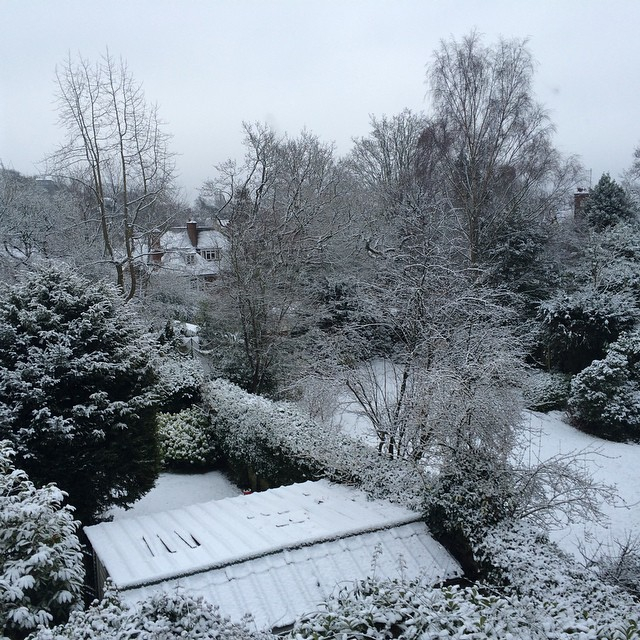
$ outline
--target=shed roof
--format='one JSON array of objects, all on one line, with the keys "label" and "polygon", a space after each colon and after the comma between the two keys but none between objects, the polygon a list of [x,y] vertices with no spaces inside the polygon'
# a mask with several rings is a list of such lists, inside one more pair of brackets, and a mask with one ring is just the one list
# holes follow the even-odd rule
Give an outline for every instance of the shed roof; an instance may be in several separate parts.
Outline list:
[{"label": "shed roof", "polygon": [[153,590],[182,588],[194,595],[202,595],[220,606],[224,613],[234,620],[251,611],[259,627],[289,625],[296,617],[313,610],[340,582],[365,577],[371,573],[372,558],[377,555],[376,574],[385,577],[397,576],[402,563],[404,574],[412,578],[422,573],[435,582],[460,574],[459,564],[432,537],[416,513],[384,501],[370,501],[361,491],[322,480],[282,487],[264,492],[188,506],[180,509],[86,527],[85,531],[96,553],[126,600],[138,600]]}]

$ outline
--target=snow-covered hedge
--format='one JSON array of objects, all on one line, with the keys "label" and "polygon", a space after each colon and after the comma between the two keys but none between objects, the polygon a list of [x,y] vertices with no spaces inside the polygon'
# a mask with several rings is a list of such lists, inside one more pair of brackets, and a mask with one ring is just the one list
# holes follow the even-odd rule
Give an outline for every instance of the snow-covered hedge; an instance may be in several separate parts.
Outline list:
[{"label": "snow-covered hedge", "polygon": [[67,624],[51,629],[42,629],[27,640],[172,640],[178,638],[210,640],[266,640],[274,637],[269,634],[263,634],[251,629],[249,618],[244,624],[234,624],[224,617],[214,605],[201,598],[195,598],[179,592],[171,593],[160,592],[138,603],[130,608],[122,603],[116,592],[108,591],[102,601],[95,601],[87,611],[74,613]]},{"label": "snow-covered hedge", "polygon": [[14,637],[21,636],[39,626],[64,621],[70,612],[81,607],[84,572],[80,542],[76,534],[77,524],[74,520],[72,508],[63,504],[65,494],[52,484],[37,489],[23,471],[13,467],[14,453],[7,442],[0,442],[0,628],[4,634]]},{"label": "snow-covered hedge", "polygon": [[179,469],[193,467],[209,467],[215,462],[217,455],[214,439],[207,415],[198,407],[192,407],[176,414],[160,413],[157,418],[158,426],[158,433],[164,467]]},{"label": "snow-covered hedge", "polygon": [[636,322],[637,308],[633,295],[626,293],[604,293],[591,289],[570,293],[560,292],[540,305],[538,315],[540,326],[542,355],[550,366],[562,372],[574,374],[580,371],[594,360],[603,356],[608,343],[617,339],[621,332],[631,329]]},{"label": "snow-covered hedge", "polygon": [[526,615],[513,600],[489,593],[483,593],[476,587],[435,588],[423,581],[379,580],[368,578],[343,588],[323,605],[323,609],[295,626],[290,636],[295,640],[332,640],[336,638],[378,640],[397,638],[416,640],[443,638],[483,640],[488,639],[522,639],[546,637],[528,634],[528,621]]},{"label": "snow-covered hedge", "polygon": [[159,398],[159,403],[162,411],[169,412],[177,412],[200,401],[200,388],[204,381],[204,376],[201,364],[195,359],[181,355],[177,351],[166,348],[167,352],[157,359],[156,366],[158,377],[156,392]]},{"label": "snow-covered hedge", "polygon": [[292,404],[276,402],[250,394],[229,382],[219,379],[206,384],[203,391],[203,401],[210,411],[212,427],[223,457],[228,461],[245,464],[271,486],[321,477],[357,485],[375,497],[386,498],[416,509],[422,508],[425,478],[414,464],[400,460],[390,460],[367,445],[331,430],[304,416]]}]

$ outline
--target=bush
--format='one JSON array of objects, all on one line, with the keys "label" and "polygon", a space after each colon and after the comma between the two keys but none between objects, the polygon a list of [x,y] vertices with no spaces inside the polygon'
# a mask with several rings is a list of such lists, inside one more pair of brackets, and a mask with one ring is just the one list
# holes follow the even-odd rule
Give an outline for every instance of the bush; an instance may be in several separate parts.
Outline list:
[{"label": "bush", "polygon": [[53,483],[37,489],[24,471],[13,468],[14,453],[7,442],[0,442],[0,627],[3,633],[12,637],[21,637],[38,626],[65,621],[70,612],[81,607],[84,572],[80,542],[76,534],[78,523],[74,521],[72,507],[62,505],[65,496]]},{"label": "bush", "polygon": [[608,344],[617,339],[621,332],[631,329],[635,322],[637,310],[633,296],[629,293],[610,294],[588,289],[570,294],[561,291],[553,298],[541,304],[539,308],[538,318],[541,325],[540,334],[540,354],[547,368],[552,368],[564,373],[575,374],[582,370],[594,360],[604,356]]},{"label": "bush", "polygon": [[640,638],[638,623],[640,619],[640,605],[629,595],[619,588],[606,584],[595,575],[584,570],[549,541],[547,534],[523,522],[515,523],[509,522],[492,529],[478,547],[477,554],[486,562],[487,582],[508,598],[516,597],[528,609],[532,619],[540,629],[542,638],[611,639],[627,640]]},{"label": "bush", "polygon": [[550,543],[546,535],[521,522],[510,521],[490,531],[476,551],[483,559],[488,572],[486,580],[467,587],[434,587],[423,580],[379,580],[368,578],[343,587],[323,604],[320,610],[296,624],[291,634],[292,639],[332,640],[336,638],[367,638],[373,640],[438,638],[516,640],[639,640],[640,605],[626,593],[603,582],[580,568]]},{"label": "bush", "polygon": [[525,400],[529,409],[533,411],[546,412],[554,410],[561,410],[565,408],[569,397],[571,385],[571,376],[564,374],[554,373],[539,371],[530,376],[527,386],[524,391]]},{"label": "bush", "polygon": [[29,640],[172,640],[178,638],[209,640],[266,640],[274,638],[270,635],[250,630],[250,618],[241,624],[234,624],[220,614],[218,608],[201,598],[195,598],[181,592],[171,593],[159,592],[131,606],[125,605],[115,591],[107,591],[102,601],[95,601],[87,611],[74,613],[67,624],[51,629],[42,629],[30,637]]},{"label": "bush", "polygon": [[369,640],[386,640],[399,637],[405,640],[420,640],[428,638],[472,638],[476,640],[515,638],[522,640],[541,636],[534,635],[527,629],[528,621],[525,614],[509,599],[497,595],[482,593],[477,587],[461,588],[435,588],[423,581],[381,580],[369,578],[341,588],[338,593],[324,603],[323,610],[296,624],[290,636],[295,640],[324,640],[365,638]]},{"label": "bush", "polygon": [[176,414],[162,413],[158,414],[158,433],[164,467],[180,470],[196,467],[211,467],[217,459],[217,451],[208,417],[198,406],[182,411]]},{"label": "bush", "polygon": [[166,353],[156,361],[156,368],[158,375],[158,382],[156,386],[156,392],[161,410],[170,413],[176,413],[201,401],[201,387],[204,381],[204,376],[201,364],[195,359],[183,356],[175,350],[166,348]]},{"label": "bush", "polygon": [[568,405],[570,414],[576,426],[601,437],[617,439],[640,439],[640,334],[635,332],[622,336],[610,346],[605,358],[594,362],[573,378],[571,385],[571,392]]}]

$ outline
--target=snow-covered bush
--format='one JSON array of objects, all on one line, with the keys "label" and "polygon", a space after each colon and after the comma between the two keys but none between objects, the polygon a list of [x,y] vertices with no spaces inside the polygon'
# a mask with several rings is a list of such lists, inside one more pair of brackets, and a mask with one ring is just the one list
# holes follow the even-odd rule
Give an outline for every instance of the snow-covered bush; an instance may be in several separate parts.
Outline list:
[{"label": "snow-covered bush", "polygon": [[117,593],[109,590],[103,599],[95,602],[85,611],[74,613],[67,624],[50,629],[42,629],[30,636],[28,640],[170,640],[181,638],[208,640],[267,640],[273,638],[270,634],[262,633],[251,629],[251,619],[239,624],[232,623],[219,612],[218,608],[202,598],[195,598],[183,593],[157,593],[130,607],[122,603]]},{"label": "snow-covered bush", "polygon": [[519,608],[517,601],[471,587],[434,588],[425,581],[379,580],[368,578],[343,588],[323,605],[323,609],[296,624],[291,634],[292,640],[324,640],[365,638],[369,640],[386,640],[399,637],[405,640],[421,640],[429,638],[449,638],[482,640],[489,639],[508,639],[547,638],[533,633],[526,613]]},{"label": "snow-covered bush", "polygon": [[158,432],[164,467],[181,469],[193,467],[209,467],[215,462],[217,455],[214,438],[208,417],[199,407],[192,407],[176,414],[164,413],[158,414]]},{"label": "snow-covered bush", "polygon": [[568,406],[573,422],[579,427],[600,436],[618,439],[627,438],[640,439],[640,333],[634,332],[622,336],[610,346],[604,359],[595,361],[573,378]]},{"label": "snow-covered bush", "polygon": [[201,364],[196,359],[184,356],[169,347],[165,347],[165,352],[155,363],[158,379],[156,390],[162,411],[175,413],[187,408],[200,401],[201,397],[200,392],[204,380],[204,376]]},{"label": "snow-covered bush", "polygon": [[629,592],[636,598],[640,598],[640,533],[629,533],[625,538],[614,540],[610,545],[602,547],[597,556],[591,562],[597,573],[603,581],[617,586]]},{"label": "snow-covered bush", "polygon": [[472,547],[479,542],[490,527],[509,517],[517,509],[518,497],[514,491],[513,480],[514,476],[513,469],[507,464],[501,465],[489,456],[478,451],[474,454],[452,460],[440,474],[434,484],[425,496],[427,523],[433,533],[456,557],[463,567],[467,576],[477,578],[478,568]]},{"label": "snow-covered bush", "polygon": [[67,493],[79,519],[85,522],[112,504],[127,506],[153,487],[159,466],[155,419],[157,398],[155,391],[156,374],[151,363],[155,345],[139,320],[125,305],[114,287],[106,283],[90,282],[67,267],[49,266],[25,275],[23,281],[0,290],[0,438],[10,440],[16,452],[16,461],[37,485],[54,482]]},{"label": "snow-covered bush", "polygon": [[566,405],[570,390],[570,376],[563,374],[543,371],[539,371],[529,377],[527,386],[524,390],[524,397],[529,409],[536,411],[547,412],[553,410],[563,409]]},{"label": "snow-covered bush", "polygon": [[521,606],[527,608],[536,624],[547,635],[535,636],[545,638],[618,639],[640,638],[640,604],[621,589],[605,583],[595,575],[584,570],[549,541],[547,534],[523,521],[505,523],[488,532],[476,552],[486,563],[489,584],[506,596],[518,598]]},{"label": "snow-covered bush", "polygon": [[76,534],[77,524],[74,520],[72,508],[63,504],[65,494],[52,484],[37,489],[24,471],[15,468],[12,460],[15,455],[6,441],[0,443],[0,629],[10,637],[21,637],[38,626],[65,621],[70,612],[81,607],[84,572],[80,542]]},{"label": "snow-covered bush", "polygon": [[546,366],[556,369],[562,372],[574,374],[580,371],[594,360],[604,356],[607,344],[617,339],[621,332],[631,329],[636,320],[637,308],[633,295],[627,292],[613,294],[589,288],[569,294],[561,291],[549,300],[542,303],[539,308],[538,317],[540,324],[540,334],[539,338],[541,354]]},{"label": "snow-covered bush", "polygon": [[206,384],[203,391],[203,399],[210,413],[213,431],[222,455],[229,463],[244,464],[271,486],[320,477],[358,485],[373,496],[390,499],[415,509],[422,509],[425,479],[420,469],[409,461],[391,460],[360,441],[355,441],[304,416],[291,404],[271,401],[265,398],[247,393],[232,383],[219,379]]}]

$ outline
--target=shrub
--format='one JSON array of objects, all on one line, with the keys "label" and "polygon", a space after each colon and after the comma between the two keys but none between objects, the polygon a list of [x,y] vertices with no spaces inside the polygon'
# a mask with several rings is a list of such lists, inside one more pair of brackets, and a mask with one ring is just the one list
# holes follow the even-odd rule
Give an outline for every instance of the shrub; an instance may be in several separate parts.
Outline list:
[{"label": "shrub", "polygon": [[233,624],[219,612],[218,608],[201,598],[195,598],[181,592],[171,593],[159,592],[131,606],[125,605],[116,592],[109,590],[101,601],[95,601],[87,611],[74,613],[67,624],[51,629],[41,629],[28,640],[171,640],[178,638],[209,640],[267,640],[274,636],[250,630],[250,618],[240,624]]},{"label": "shrub", "polygon": [[535,411],[546,412],[554,410],[560,410],[565,408],[569,397],[571,385],[571,379],[570,375],[540,371],[530,376],[527,386],[524,391],[525,400],[529,409]]},{"label": "shrub", "polygon": [[560,291],[556,296],[540,305],[538,315],[541,326],[540,333],[540,349],[547,368],[553,368],[564,373],[576,374],[595,360],[604,356],[608,344],[617,339],[621,332],[631,329],[635,322],[637,311],[633,296],[629,293],[610,294],[589,289],[569,294]]},{"label": "shrub", "polygon": [[640,334],[635,332],[622,336],[611,345],[604,359],[595,361],[573,378],[571,385],[571,393],[568,405],[573,422],[579,427],[602,437],[618,439],[631,438],[636,440],[640,438]]},{"label": "shrub", "polygon": [[14,453],[7,442],[0,442],[0,629],[11,637],[21,637],[41,624],[65,621],[70,612],[81,607],[84,572],[80,542],[76,534],[78,523],[74,521],[72,507],[62,505],[65,495],[53,483],[36,489],[25,472],[13,466]]},{"label": "shrub", "polygon": [[204,381],[204,376],[201,364],[198,360],[181,355],[176,351],[165,347],[166,353],[157,360],[156,367],[158,375],[158,382],[156,386],[156,392],[161,410],[170,413],[176,413],[201,401],[201,387]]},{"label": "shrub", "polygon": [[615,586],[607,585],[595,575],[584,570],[549,541],[547,534],[522,521],[504,523],[489,532],[477,549],[478,556],[484,559],[488,572],[487,581],[507,597],[516,597],[526,607],[544,635],[532,637],[552,638],[621,639],[640,638],[638,623],[640,619],[640,605],[631,596]]},{"label": "shrub", "polygon": [[175,414],[164,413],[158,414],[158,432],[164,467],[180,469],[195,467],[211,467],[216,460],[217,453],[208,417],[199,407],[194,407]]}]

